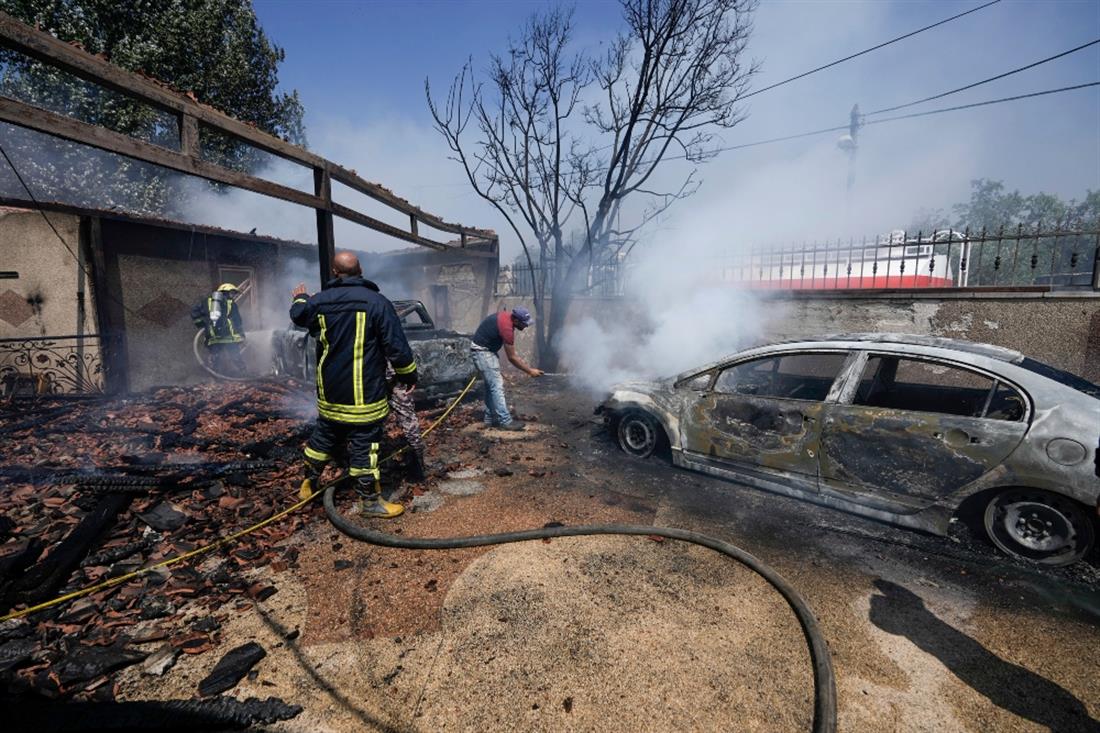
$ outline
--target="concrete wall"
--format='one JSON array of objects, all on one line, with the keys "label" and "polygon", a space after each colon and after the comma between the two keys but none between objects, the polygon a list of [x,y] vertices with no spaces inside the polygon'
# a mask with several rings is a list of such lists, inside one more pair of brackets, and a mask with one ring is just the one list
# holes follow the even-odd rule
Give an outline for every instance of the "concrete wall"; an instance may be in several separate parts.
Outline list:
[{"label": "concrete wall", "polygon": [[[78,353],[76,339],[54,340],[49,337],[72,336],[80,333],[94,335],[98,333],[96,303],[90,280],[79,267],[77,256],[81,249],[80,217],[53,212],[48,215],[57,235],[39,212],[2,208],[0,212],[0,271],[14,272],[17,277],[0,279],[0,339],[44,339],[32,351],[24,344],[11,342],[0,344],[0,376],[48,374],[54,382],[53,391],[70,392],[76,385],[76,371],[71,360],[79,355],[84,364],[81,378],[90,381],[90,386],[102,386],[102,376],[99,372],[100,350],[96,339],[86,339]],[[78,289],[82,280],[85,291],[83,324],[79,323]]]},{"label": "concrete wall", "polygon": [[482,318],[491,310],[491,295],[495,286],[498,264],[496,247],[471,247],[468,252],[455,251],[441,252],[421,248],[390,253],[364,254],[362,258],[364,276],[376,282],[386,296],[392,299],[418,299],[424,302],[439,327],[471,334]]},{"label": "concrete wall", "polygon": [[51,335],[71,335],[77,333],[78,298],[77,293],[79,280],[83,279],[86,291],[86,315],[83,327],[85,333],[96,333],[96,318],[89,279],[81,273],[75,254],[80,246],[80,217],[57,213],[49,214],[49,220],[71,249],[72,254],[53,232],[39,213],[12,209],[0,209],[0,270],[17,272],[18,278],[0,280],[0,338],[16,338]]},{"label": "concrete wall", "polygon": [[1100,383],[1100,298],[1090,293],[1075,295],[1023,294],[961,294],[955,295],[881,296],[877,298],[820,297],[796,297],[776,300],[781,309],[768,325],[768,334],[776,339],[809,337],[821,333],[855,331],[895,331],[949,337],[993,344],[1017,350],[1026,355]]},{"label": "concrete wall", "polygon": [[[764,294],[770,319],[762,325],[762,342],[796,339],[843,332],[880,331],[933,335],[988,343],[1006,347],[1100,383],[1100,294],[1084,293],[913,293],[855,297],[839,294]],[[642,332],[646,320],[629,298],[576,298],[571,305],[567,321],[574,322],[587,315],[600,322],[621,322]],[[533,331],[520,336],[516,344],[523,358],[536,359]],[[532,307],[531,300],[512,296],[494,299],[494,310],[522,305]]]}]

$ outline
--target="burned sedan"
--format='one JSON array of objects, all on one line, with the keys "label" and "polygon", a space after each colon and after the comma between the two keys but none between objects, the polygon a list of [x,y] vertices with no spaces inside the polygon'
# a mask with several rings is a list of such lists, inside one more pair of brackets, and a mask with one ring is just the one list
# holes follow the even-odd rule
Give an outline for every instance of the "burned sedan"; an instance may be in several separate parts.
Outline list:
[{"label": "burned sedan", "polygon": [[1010,555],[1048,565],[1067,565],[1087,555],[1094,545],[1100,483],[1094,462],[1100,433],[1100,386],[1001,347],[940,338],[894,334],[852,334],[755,348],[668,380],[620,384],[600,407],[624,451],[642,459],[666,444],[675,464],[895,524],[945,535],[953,516],[977,516],[993,544]]},{"label": "burned sedan", "polygon": [[[418,300],[394,300],[393,303],[415,356],[418,369],[418,385],[413,394],[418,402],[430,402],[452,397],[460,393],[474,373],[474,365],[469,357],[471,342],[468,336],[437,328],[423,303]],[[316,377],[316,342],[305,328],[293,327],[275,331],[272,336],[272,367],[275,375],[291,375],[313,383]]]}]

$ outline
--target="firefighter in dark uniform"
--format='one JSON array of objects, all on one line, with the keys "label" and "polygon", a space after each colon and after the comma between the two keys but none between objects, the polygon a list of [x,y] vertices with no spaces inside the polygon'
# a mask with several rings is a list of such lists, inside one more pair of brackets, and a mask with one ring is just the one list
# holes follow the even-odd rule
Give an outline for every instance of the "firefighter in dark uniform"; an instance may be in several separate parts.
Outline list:
[{"label": "firefighter in dark uniform", "polygon": [[223,283],[204,301],[197,304],[192,308],[191,315],[194,324],[205,331],[205,345],[211,356],[211,365],[214,371],[225,376],[239,376],[245,372],[241,348],[245,339],[244,330],[239,308],[234,301],[239,294],[239,288],[231,283]]},{"label": "firefighter in dark uniform", "polygon": [[393,305],[379,293],[375,284],[363,278],[358,259],[351,252],[340,252],[334,258],[332,272],[334,277],[320,293],[308,297],[303,283],[294,290],[290,316],[294,324],[308,328],[317,341],[316,389],[319,418],[305,449],[306,476],[299,494],[305,499],[317,489],[321,471],[338,450],[346,446],[350,461],[350,474],[357,482],[363,498],[362,510],[365,515],[376,517],[396,517],[404,511],[402,505],[385,501],[381,494],[378,450],[383,431],[383,423],[389,412],[386,364],[392,364],[397,382],[408,387],[416,386],[417,374],[415,360]]}]

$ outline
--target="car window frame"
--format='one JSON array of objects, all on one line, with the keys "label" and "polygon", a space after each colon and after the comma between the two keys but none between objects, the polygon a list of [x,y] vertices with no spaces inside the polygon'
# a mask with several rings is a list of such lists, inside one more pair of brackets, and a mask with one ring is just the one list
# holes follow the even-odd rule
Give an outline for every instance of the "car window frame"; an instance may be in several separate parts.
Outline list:
[{"label": "car window frame", "polygon": [[1028,391],[1011,379],[977,365],[940,356],[921,354],[878,348],[866,348],[858,350],[858,358],[853,361],[847,382],[839,395],[838,404],[856,407],[872,408],[872,406],[854,404],[854,399],[868,361],[872,356],[892,357],[932,363],[977,374],[993,381],[983,409],[983,413],[988,411],[990,400],[998,385],[1004,385],[1014,390],[1022,400],[1024,415],[1018,420],[1008,420],[978,416],[957,415],[949,413],[893,408],[877,408],[881,409],[894,409],[900,412],[978,420],[988,420],[999,423],[1030,425],[1031,420],[1034,413],[1032,400]]},{"label": "car window frame", "polygon": [[[687,384],[699,377],[709,372],[710,378],[705,390],[691,390],[707,394],[720,394],[767,399],[786,400],[798,402],[823,404],[836,402],[845,383],[852,365],[859,353],[855,350],[844,347],[825,347],[806,349],[786,349],[746,355],[693,374],[676,382],[674,387],[688,389]],[[834,379],[829,391],[823,400],[811,400],[794,397],[782,397],[767,395],[757,395],[733,393],[717,393],[714,389],[719,374],[730,368],[755,361],[810,354],[840,354],[846,356]]]}]

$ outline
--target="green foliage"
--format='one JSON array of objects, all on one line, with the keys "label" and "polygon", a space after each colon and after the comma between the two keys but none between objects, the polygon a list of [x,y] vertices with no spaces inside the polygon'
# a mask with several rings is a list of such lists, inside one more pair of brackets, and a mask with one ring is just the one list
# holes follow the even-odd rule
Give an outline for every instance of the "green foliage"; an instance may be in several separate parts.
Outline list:
[{"label": "green foliage", "polygon": [[[1100,230],[1100,191],[1088,191],[1083,200],[1064,200],[1055,195],[1042,192],[1028,195],[1006,190],[1002,182],[988,179],[973,180],[970,201],[951,207],[955,217],[952,227],[958,231],[968,230],[974,240],[969,249],[969,286],[1027,286],[1031,285],[1086,286],[1091,282],[1094,255],[1098,241],[1096,231]],[[937,244],[937,253],[946,248]],[[1040,233],[1051,236],[1028,237]],[[1085,232],[1085,234],[1066,234],[1066,232]],[[979,240],[984,231],[986,240]],[[940,211],[941,222],[946,219]]]},{"label": "green foliage", "polygon": [[1017,191],[1006,191],[1003,182],[986,179],[972,180],[971,198],[968,202],[955,205],[952,209],[955,215],[954,228],[961,230],[969,228],[972,233],[981,231],[996,232],[1003,226],[1007,231],[1022,226],[1027,230],[1033,230],[1041,225],[1043,230],[1092,230],[1100,228],[1100,191],[1088,191],[1083,201],[1073,199],[1066,201],[1055,195],[1042,192],[1026,196]]},{"label": "green foliage", "polygon": [[[269,40],[259,25],[250,0],[0,0],[0,10],[104,57],[117,66],[147,75],[216,109],[296,144],[305,144],[303,108],[296,92],[277,93],[278,65],[284,60],[284,51]],[[60,198],[70,203],[87,205],[108,203],[151,213],[170,213],[178,204],[173,177],[158,169],[5,126],[2,137],[10,141],[22,173],[37,185],[44,198]],[[123,95],[101,88],[11,51],[0,53],[0,94],[171,148],[179,146],[176,118]],[[201,130],[203,157],[231,168],[254,171],[261,165],[262,153],[232,139]]]}]

